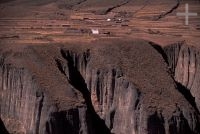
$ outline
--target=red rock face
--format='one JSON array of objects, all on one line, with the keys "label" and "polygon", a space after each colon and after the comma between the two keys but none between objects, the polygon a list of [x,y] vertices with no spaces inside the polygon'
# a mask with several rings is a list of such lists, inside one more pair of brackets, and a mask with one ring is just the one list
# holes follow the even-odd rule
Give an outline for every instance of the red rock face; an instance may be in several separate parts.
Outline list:
[{"label": "red rock face", "polygon": [[199,105],[199,84],[198,80],[199,74],[199,49],[195,47],[189,46],[183,43],[181,44],[180,44],[169,46],[165,48],[168,59],[170,66],[170,67],[173,71],[173,75],[175,80],[179,83],[185,87],[185,89],[188,93],[184,94],[187,95],[191,95],[190,99],[199,111],[200,106]]},{"label": "red rock face", "polygon": [[[121,0],[102,1],[86,0],[60,1],[46,0],[37,1],[23,0],[0,1],[0,117],[2,121],[0,123],[0,133],[41,134],[64,134],[68,133],[73,134],[200,134],[200,119],[199,58],[199,44],[200,38],[199,25],[200,21],[199,16],[189,17],[189,26],[184,26],[184,17],[176,16],[176,12],[184,12],[185,3],[188,3],[190,12],[195,12],[200,14],[200,4],[198,0],[186,1],[137,1],[129,0],[125,1]],[[92,34],[93,29],[98,30],[98,34]]]}]

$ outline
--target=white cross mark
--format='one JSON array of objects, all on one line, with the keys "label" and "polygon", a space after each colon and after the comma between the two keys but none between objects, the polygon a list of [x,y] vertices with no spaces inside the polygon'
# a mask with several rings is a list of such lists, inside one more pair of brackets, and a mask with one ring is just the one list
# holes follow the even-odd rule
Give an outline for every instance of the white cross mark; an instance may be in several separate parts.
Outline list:
[{"label": "white cross mark", "polygon": [[177,16],[185,16],[185,25],[189,25],[189,17],[192,16],[196,16],[199,14],[195,13],[190,13],[189,10],[189,5],[187,4],[185,4],[185,11],[186,9],[185,13],[177,13]]}]

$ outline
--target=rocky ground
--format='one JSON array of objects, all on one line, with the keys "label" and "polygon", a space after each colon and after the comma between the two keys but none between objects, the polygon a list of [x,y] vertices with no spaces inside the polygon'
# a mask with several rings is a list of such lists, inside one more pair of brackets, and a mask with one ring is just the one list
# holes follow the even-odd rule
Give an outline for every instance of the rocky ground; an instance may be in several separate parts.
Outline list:
[{"label": "rocky ground", "polygon": [[[106,134],[200,134],[200,60],[200,45],[200,0],[156,0],[152,1],[148,0],[79,0],[2,0],[0,4],[0,115],[1,121],[0,133],[28,134]],[[179,12],[185,12],[185,3],[189,3],[189,12],[198,13],[198,16],[189,17],[189,25],[185,25],[185,17],[175,15]]]}]

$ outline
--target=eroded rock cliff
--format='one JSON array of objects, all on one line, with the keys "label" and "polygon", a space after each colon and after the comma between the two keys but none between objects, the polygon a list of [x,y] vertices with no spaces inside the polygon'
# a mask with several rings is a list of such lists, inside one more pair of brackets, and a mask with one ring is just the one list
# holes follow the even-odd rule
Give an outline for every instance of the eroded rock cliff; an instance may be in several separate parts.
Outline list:
[{"label": "eroded rock cliff", "polygon": [[200,59],[199,51],[200,53],[199,48],[192,46],[187,45],[185,42],[181,42],[176,44],[165,47],[164,50],[166,53],[168,60],[170,69],[171,69],[175,80],[179,83],[180,87],[182,84],[182,91],[188,99],[192,102],[194,106],[196,105],[198,109],[199,111],[200,109],[200,92],[199,94],[200,88],[199,90],[200,82],[199,78],[200,74],[200,69],[199,71],[200,64],[199,58]]},{"label": "eroded rock cliff", "polygon": [[1,46],[1,73],[0,77],[1,93],[1,117],[8,131],[12,133],[57,134],[71,133],[74,134],[109,134],[113,133],[118,134],[178,134],[200,134],[199,122],[200,118],[199,112],[185,97],[178,89],[176,82],[171,76],[168,66],[162,56],[147,42],[139,40],[100,40],[85,44],[50,45],[14,46]]},{"label": "eroded rock cliff", "polygon": [[[59,94],[59,90],[63,88],[60,82],[60,86],[56,85],[51,81],[56,81],[52,79],[46,77],[52,77],[47,74],[45,75],[42,59],[34,57],[36,61],[34,64],[34,58],[29,64],[26,59],[29,54],[30,57],[31,51],[35,50],[31,48],[26,55],[26,52],[18,52],[8,51],[5,49],[1,51],[1,68],[0,66],[1,74],[0,80],[1,90],[1,103],[0,101],[1,112],[0,110],[1,117],[6,127],[10,133],[22,133],[26,134],[31,133],[37,134],[41,133],[50,134],[63,134],[68,132],[73,133],[77,133],[81,131],[87,132],[87,127],[84,120],[86,115],[84,106],[79,108],[80,107],[73,108],[72,105],[76,102],[73,102],[76,96],[72,97],[73,92],[70,94],[63,90],[63,92]],[[67,94],[64,99],[60,94],[64,94],[63,93]],[[50,93],[54,90],[56,95],[52,95],[55,93]],[[70,99],[66,98],[71,95]],[[71,100],[71,103],[66,102]],[[39,73],[42,75],[37,75]],[[33,63],[31,66],[30,63]],[[53,87],[56,86],[57,88]]]},{"label": "eroded rock cliff", "polygon": [[[175,15],[185,11],[185,4],[188,3],[189,7],[189,12],[200,14],[200,7],[199,0],[152,0],[40,0],[0,0],[0,117],[0,134],[8,132],[16,134],[108,134],[112,133],[117,134],[200,134],[199,113],[200,108],[199,81],[199,50],[200,20],[199,16],[192,16],[189,20],[189,26],[184,26],[184,17]],[[135,40],[135,38],[143,39],[159,44],[152,47],[148,42]],[[170,46],[165,47],[163,46],[184,40],[185,44],[181,42]],[[122,38],[131,38],[131,41],[113,39]],[[93,34],[94,29],[98,34]],[[196,47],[189,46],[191,44]]]}]

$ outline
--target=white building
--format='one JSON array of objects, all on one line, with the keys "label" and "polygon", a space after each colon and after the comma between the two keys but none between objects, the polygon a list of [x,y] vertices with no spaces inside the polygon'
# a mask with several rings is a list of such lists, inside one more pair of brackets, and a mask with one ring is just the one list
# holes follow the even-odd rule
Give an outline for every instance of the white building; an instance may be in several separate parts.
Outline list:
[{"label": "white building", "polygon": [[94,34],[99,34],[99,30],[97,29],[91,29],[93,35]]}]

